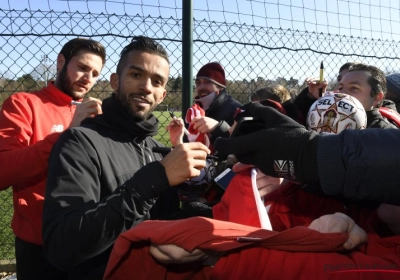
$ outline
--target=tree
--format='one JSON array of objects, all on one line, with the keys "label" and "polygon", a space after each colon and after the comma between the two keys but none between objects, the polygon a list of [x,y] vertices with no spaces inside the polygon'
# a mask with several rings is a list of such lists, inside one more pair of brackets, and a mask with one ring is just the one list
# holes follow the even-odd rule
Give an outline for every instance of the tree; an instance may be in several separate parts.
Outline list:
[{"label": "tree", "polygon": [[50,61],[47,55],[43,55],[41,61],[38,66],[37,65],[31,73],[31,76],[37,81],[44,81],[46,85],[50,80],[51,80],[55,78],[57,71],[56,66],[53,64],[48,61]]},{"label": "tree", "polygon": [[36,82],[32,76],[33,75],[28,74],[24,74],[24,75],[18,78],[17,81],[19,85],[21,91],[28,91],[37,89],[36,84],[37,86]]},{"label": "tree", "polygon": [[298,79],[294,79],[292,76],[289,81],[288,80],[287,85],[288,89],[293,88],[297,89],[299,85],[298,84],[299,80]]},{"label": "tree", "polygon": [[276,82],[276,83],[285,87],[289,86],[288,85],[288,82],[285,78],[281,77],[277,77]]},{"label": "tree", "polygon": [[178,91],[182,89],[182,78],[180,74],[179,74],[177,78],[175,79],[173,84],[172,85],[172,91]]}]

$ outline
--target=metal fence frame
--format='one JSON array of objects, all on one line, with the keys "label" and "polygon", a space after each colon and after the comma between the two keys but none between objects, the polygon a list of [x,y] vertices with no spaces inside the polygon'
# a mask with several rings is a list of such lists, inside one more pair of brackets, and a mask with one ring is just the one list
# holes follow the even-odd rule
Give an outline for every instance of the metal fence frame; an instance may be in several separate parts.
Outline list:
[{"label": "metal fence frame", "polygon": [[[330,87],[335,87],[334,80],[340,66],[349,61],[358,61],[375,65],[388,73],[398,71],[399,59],[399,42],[386,40],[338,35],[224,22],[193,19],[193,76],[203,64],[212,61],[218,61],[225,67],[228,83],[227,92],[243,103],[247,103],[249,95],[257,89],[273,84],[280,84],[297,92],[304,86],[303,81],[304,77],[318,75],[320,61],[324,61],[327,79],[332,81]],[[55,64],[57,53],[66,41],[75,37],[89,37],[103,43],[107,49],[107,63],[97,84],[90,95],[102,98],[109,96],[111,89],[108,84],[108,77],[113,72],[121,48],[129,42],[131,36],[143,34],[154,38],[166,47],[170,55],[171,65],[171,78],[167,88],[169,93],[165,103],[159,107],[160,112],[168,108],[178,110],[182,109],[182,100],[194,93],[187,90],[188,81],[184,81],[184,94],[182,90],[183,61],[183,47],[191,43],[182,39],[183,22],[181,18],[167,18],[135,15],[97,14],[74,12],[36,11],[24,10],[20,11],[0,9],[0,48],[0,107],[4,100],[14,92],[34,90],[42,87],[54,74],[52,68]],[[5,216],[0,219],[0,246],[3,250],[0,259],[7,265],[13,263],[14,237],[10,229],[10,213],[12,213],[12,191],[0,191],[0,207]],[[158,135],[162,141],[168,142],[168,134]],[[29,80],[26,74],[30,74],[33,80]],[[92,27],[84,29],[81,25]],[[41,72],[40,67],[46,70]]]}]

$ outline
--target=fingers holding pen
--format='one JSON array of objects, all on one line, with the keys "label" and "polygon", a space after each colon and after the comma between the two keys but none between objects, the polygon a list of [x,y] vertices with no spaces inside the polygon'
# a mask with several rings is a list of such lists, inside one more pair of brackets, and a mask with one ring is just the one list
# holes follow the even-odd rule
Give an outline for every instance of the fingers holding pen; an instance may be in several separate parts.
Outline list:
[{"label": "fingers holding pen", "polygon": [[325,80],[321,81],[318,79],[314,77],[309,77],[305,79],[305,83],[307,84],[309,93],[310,93],[313,98],[318,99],[319,97],[319,93],[320,91],[325,92],[328,85],[328,82]]},{"label": "fingers holding pen", "polygon": [[71,104],[76,106],[75,112],[73,118],[71,122],[70,127],[79,126],[84,119],[95,116],[102,113],[102,107],[101,109],[102,102],[100,99],[89,97],[80,103],[78,102],[72,101]]},{"label": "fingers holding pen", "polygon": [[185,143],[177,146],[160,161],[164,167],[171,187],[183,182],[189,179],[200,175],[200,170],[206,166],[206,158],[210,151],[206,146],[201,143],[197,142],[190,143]]},{"label": "fingers holding pen", "polygon": [[181,118],[173,118],[167,127],[168,133],[169,131],[170,141],[173,146],[178,146],[178,145],[183,143],[183,136],[185,132],[185,129],[183,121]]},{"label": "fingers holding pen", "polygon": [[102,114],[102,101],[99,99],[91,97],[89,97],[81,104],[83,104],[89,108],[91,108],[93,112],[92,115]]}]

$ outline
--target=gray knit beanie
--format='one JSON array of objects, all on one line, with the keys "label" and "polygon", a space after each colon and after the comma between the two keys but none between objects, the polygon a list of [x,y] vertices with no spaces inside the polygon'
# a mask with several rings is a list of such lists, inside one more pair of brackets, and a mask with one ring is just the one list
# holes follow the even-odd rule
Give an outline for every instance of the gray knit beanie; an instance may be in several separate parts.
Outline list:
[{"label": "gray knit beanie", "polygon": [[387,89],[391,91],[393,94],[400,95],[400,73],[395,73],[386,76],[387,85]]}]

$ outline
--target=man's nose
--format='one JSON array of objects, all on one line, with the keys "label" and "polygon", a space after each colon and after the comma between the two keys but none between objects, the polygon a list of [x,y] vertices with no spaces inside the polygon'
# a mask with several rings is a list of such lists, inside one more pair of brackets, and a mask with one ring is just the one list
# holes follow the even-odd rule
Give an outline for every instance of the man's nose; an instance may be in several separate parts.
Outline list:
[{"label": "man's nose", "polygon": [[144,79],[140,84],[139,89],[145,93],[146,94],[150,94],[152,90],[152,84],[151,79]]},{"label": "man's nose", "polygon": [[86,72],[83,77],[84,80],[89,83],[93,78],[93,76],[91,72]]},{"label": "man's nose", "polygon": [[200,90],[204,89],[204,85],[203,84],[199,84],[197,85],[196,86],[196,90]]}]

